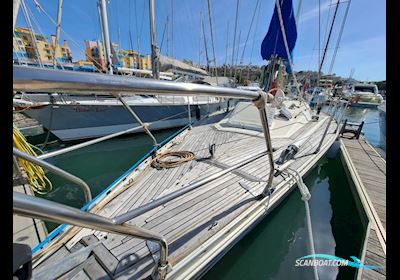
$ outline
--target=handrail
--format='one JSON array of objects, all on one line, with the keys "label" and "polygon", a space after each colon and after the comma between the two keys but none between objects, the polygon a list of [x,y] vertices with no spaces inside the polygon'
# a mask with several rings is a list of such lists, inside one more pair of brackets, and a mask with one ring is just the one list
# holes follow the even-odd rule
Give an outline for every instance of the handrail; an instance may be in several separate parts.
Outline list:
[{"label": "handrail", "polygon": [[90,189],[88,185],[81,179],[55,166],[41,159],[39,159],[31,155],[25,153],[15,148],[13,148],[13,154],[28,161],[45,168],[54,173],[80,186],[82,189],[84,193],[86,203],[92,200],[91,190]]},{"label": "handrail", "polygon": [[91,213],[82,211],[78,209],[43,199],[26,195],[21,193],[13,192],[13,210],[14,214],[60,223],[64,223],[72,225],[106,232],[131,236],[142,239],[157,242],[160,246],[160,259],[157,271],[160,275],[161,280],[165,277],[167,265],[168,247],[167,241],[163,236],[133,225],[122,225],[116,224],[114,220]]},{"label": "handrail", "polygon": [[216,87],[198,84],[157,80],[143,78],[101,74],[97,73],[90,73],[39,68],[13,65],[13,91],[40,92],[50,92],[83,94],[92,93],[115,94],[134,95],[138,93],[142,95],[178,95],[182,96],[195,95],[200,95],[222,97],[243,98],[253,100],[259,98],[259,93],[252,91],[235,89],[223,87]]},{"label": "handrail", "polygon": [[264,151],[254,156],[252,156],[222,171],[220,171],[206,177],[188,185],[178,190],[168,194],[158,199],[154,200],[135,209],[114,218],[116,224],[121,224],[131,220],[136,217],[170,201],[174,199],[198,188],[210,182],[223,176],[232,171],[248,164],[268,154]]},{"label": "handrail", "polygon": [[[135,127],[125,130],[121,131],[91,140],[71,146],[51,152],[37,156],[38,159],[45,159],[53,157],[62,154],[82,148],[91,145],[110,139],[118,136],[136,131],[142,129],[142,127],[138,126],[139,127]],[[152,123],[148,124],[151,125]]]},{"label": "handrail", "polygon": [[262,195],[268,195],[268,190],[272,185],[274,169],[273,153],[265,106],[267,95],[265,92],[261,91],[256,92],[252,91],[220,87],[216,87],[191,83],[183,83],[142,78],[130,77],[92,73],[85,73],[70,71],[65,71],[13,65],[13,89],[17,91],[40,92],[60,92],[80,94],[95,93],[103,93],[113,95],[135,95],[135,92],[144,95],[166,95],[195,96],[202,95],[206,96],[240,98],[252,100],[259,111],[261,121],[265,138],[270,165],[270,171],[268,185]]}]

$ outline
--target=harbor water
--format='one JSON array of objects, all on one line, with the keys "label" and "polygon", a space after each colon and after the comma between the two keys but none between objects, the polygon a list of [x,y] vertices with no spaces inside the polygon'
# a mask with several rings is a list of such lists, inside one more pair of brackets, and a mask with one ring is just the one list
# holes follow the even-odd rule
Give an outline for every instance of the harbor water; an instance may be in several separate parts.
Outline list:
[{"label": "harbor water", "polygon": [[[292,193],[258,225],[229,251],[202,279],[313,279],[312,267],[295,267],[295,260],[310,253],[307,235],[304,204],[296,188]],[[359,202],[353,191],[353,187],[347,176],[339,155],[334,158],[323,157],[312,171],[303,180],[309,188],[312,196],[310,203],[316,253],[331,254],[348,260],[351,256],[360,257],[363,238],[365,234],[366,219],[360,208]],[[146,135],[128,135],[100,143],[49,159],[48,161],[85,180],[91,188],[94,197],[114,181],[152,148],[152,140]],[[345,117],[350,122],[365,122],[363,132],[368,141],[385,152],[386,148],[382,127],[385,123],[385,118],[375,109],[349,108]],[[55,190],[43,196],[48,199],[78,208],[84,206],[84,197],[80,188],[55,175],[48,173]],[[325,267],[318,270],[321,279],[354,279],[357,269],[349,267]],[[155,132],[155,137],[160,141],[168,137],[179,129]],[[60,142],[47,146],[48,150],[60,148]],[[57,224],[47,223],[50,232]]]}]

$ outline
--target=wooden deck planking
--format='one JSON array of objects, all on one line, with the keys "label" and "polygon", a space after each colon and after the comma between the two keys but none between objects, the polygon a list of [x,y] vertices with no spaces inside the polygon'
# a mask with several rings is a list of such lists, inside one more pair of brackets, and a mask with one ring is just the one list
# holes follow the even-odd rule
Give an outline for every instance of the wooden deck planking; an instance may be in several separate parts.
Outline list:
[{"label": "wooden deck planking", "polygon": [[[215,204],[207,204],[209,211],[205,210],[201,213],[191,213],[188,220],[187,215],[182,217],[177,214],[187,213],[188,208],[184,208],[178,213],[166,211],[170,217],[166,216],[162,216],[160,212],[157,213],[158,219],[153,224],[158,225],[155,227],[147,227],[152,224],[152,222],[143,226],[146,228],[152,229],[165,235],[169,241],[173,241],[175,239],[179,236],[175,234],[175,238],[171,240],[170,238],[171,232],[165,231],[166,229],[171,231],[171,228],[166,227],[160,227],[160,225],[164,224],[176,226],[176,222],[172,222],[167,219],[171,218],[171,217],[180,222],[181,226],[173,232],[179,232],[179,235],[185,234],[185,231],[182,227],[184,224],[185,228],[189,229],[195,224],[200,222],[190,218],[194,218],[196,215],[200,215],[207,217],[211,214],[218,211],[209,207]],[[234,205],[239,202],[248,199],[252,197],[247,192],[237,184],[234,185],[238,187],[234,190],[230,190],[230,192],[235,191],[242,192],[242,197],[237,197],[232,201],[228,200],[219,208],[222,212],[222,209],[226,209],[228,205]],[[205,185],[201,189],[206,188],[202,192],[208,197],[208,201],[215,201],[216,199],[213,194],[209,192]],[[256,161],[249,165],[253,165],[254,170],[249,170],[250,173],[257,171],[258,167],[260,164]],[[265,165],[265,170],[259,170],[260,174],[261,173],[267,174],[269,170],[268,164]],[[228,184],[236,183],[243,178],[235,178],[236,176],[232,176],[234,178],[234,182],[229,181]],[[181,205],[176,201],[170,204],[177,208],[181,208]],[[318,142],[314,142],[316,143],[308,148],[305,152],[309,152],[308,150],[315,148]],[[193,201],[192,199],[188,199],[187,203],[190,205]],[[217,181],[214,181],[212,189],[216,189],[215,188]],[[226,178],[224,181],[222,177],[221,182],[226,182]],[[277,151],[275,157],[281,152]],[[314,137],[319,137],[322,136],[318,134]],[[196,197],[195,192],[192,196]],[[266,159],[261,158],[260,161],[264,160]],[[190,210],[193,210],[192,204]],[[306,161],[305,157],[302,161]],[[259,191],[263,190],[261,187]],[[266,145],[263,142],[262,145]],[[223,199],[223,196],[219,197]],[[164,208],[170,210],[172,209]]]},{"label": "wooden deck planking", "polygon": [[[250,181],[243,177],[232,172],[185,195],[152,210],[128,222],[144,228],[150,229],[164,235],[170,245],[170,262],[174,264],[217,232],[255,202],[254,196],[262,191],[266,184]],[[104,212],[109,218],[126,212],[188,184],[201,178],[206,174],[211,174],[222,169],[207,163],[194,160],[171,170],[158,170],[148,167],[143,177],[136,179],[100,211],[101,216]],[[211,125],[196,126],[178,143],[169,149],[177,151],[188,150],[192,151],[199,157],[207,157],[209,144],[216,144],[216,152],[214,160],[228,165],[232,165],[243,160],[252,154],[257,154],[265,150],[265,140],[260,137],[215,130]],[[144,240],[113,234],[108,234],[95,231],[95,235],[101,239],[103,248],[110,251],[106,256],[115,262],[119,260],[116,279],[135,279],[139,276],[148,276],[154,267],[154,261]],[[239,169],[266,181],[269,173],[269,162],[267,156],[265,156]],[[312,155],[308,153],[317,146],[322,134],[322,130],[311,137],[314,144],[303,147],[303,157],[299,157],[292,165],[293,169],[305,163]],[[285,139],[273,139],[273,148],[280,148],[274,152],[274,159],[278,157],[283,149],[292,141]],[[274,177],[274,186],[282,181],[283,177]],[[332,128],[324,141],[334,137]],[[241,186],[238,182],[243,182],[249,187],[250,191]],[[91,232],[82,230],[80,234]]]},{"label": "wooden deck planking", "polygon": [[360,189],[357,188],[362,201],[365,208],[370,208],[373,210],[366,210],[368,214],[369,224],[367,231],[367,237],[364,243],[364,249],[362,257],[364,264],[378,266],[382,266],[382,268],[372,269],[360,269],[358,275],[358,279],[386,279],[386,253],[382,246],[386,247],[386,178],[386,161],[363,139],[352,139],[342,138],[342,144],[345,148],[344,155],[346,160],[351,162],[349,169],[354,170],[353,180],[358,182]]}]

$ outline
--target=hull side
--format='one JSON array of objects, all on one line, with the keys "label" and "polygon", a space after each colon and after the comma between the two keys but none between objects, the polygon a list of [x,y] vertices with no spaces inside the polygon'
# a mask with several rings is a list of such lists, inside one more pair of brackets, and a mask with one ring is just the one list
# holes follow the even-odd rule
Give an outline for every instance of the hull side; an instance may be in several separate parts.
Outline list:
[{"label": "hull side", "polygon": [[[86,106],[78,105],[69,105],[51,105],[36,109],[26,110],[24,113],[40,122],[47,130],[49,130],[61,140],[66,141],[91,138],[100,137],[105,135],[134,127],[139,125],[123,106],[90,105]],[[153,123],[149,128],[155,130],[172,128],[182,126],[188,124],[188,118],[187,105],[135,105],[131,107],[143,122],[149,123]],[[226,102],[208,104],[194,105],[190,106],[192,120],[198,119],[214,112],[226,109],[228,103]]]}]

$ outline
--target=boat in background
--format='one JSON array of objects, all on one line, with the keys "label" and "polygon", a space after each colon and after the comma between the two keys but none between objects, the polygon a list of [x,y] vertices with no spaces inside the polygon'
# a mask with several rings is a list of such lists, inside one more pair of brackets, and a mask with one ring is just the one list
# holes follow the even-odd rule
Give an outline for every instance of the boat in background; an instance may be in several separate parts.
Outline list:
[{"label": "boat in background", "polygon": [[249,86],[239,86],[236,88],[241,89],[253,91],[259,91],[263,89],[260,88],[260,84],[257,82],[252,82],[247,85]]},{"label": "boat in background", "polygon": [[382,103],[383,99],[382,95],[378,93],[378,88],[375,84],[371,83],[358,83],[352,85],[350,89],[343,91],[343,99],[347,101],[351,99],[354,101],[350,106],[357,107],[376,107]]},{"label": "boat in background", "polygon": [[[20,95],[20,99],[15,98],[14,101],[25,100],[25,107],[20,103],[19,109],[24,109],[22,113],[27,116],[38,121],[45,128],[62,141],[68,141],[94,138],[140,126],[132,117],[120,101],[113,97],[95,94],[82,96],[67,94],[39,94],[25,93]],[[198,120],[202,117],[218,113],[222,113],[230,109],[234,105],[228,99],[213,97],[157,96],[149,96],[139,95],[137,96],[124,97],[125,102],[129,105],[144,123],[149,123],[152,130],[166,129],[184,126],[189,122],[188,108],[190,108],[190,118]],[[131,133],[143,132],[142,129]]]}]

